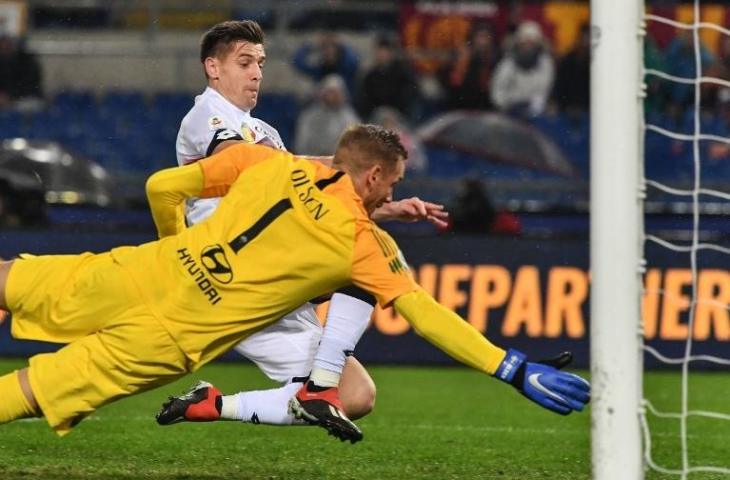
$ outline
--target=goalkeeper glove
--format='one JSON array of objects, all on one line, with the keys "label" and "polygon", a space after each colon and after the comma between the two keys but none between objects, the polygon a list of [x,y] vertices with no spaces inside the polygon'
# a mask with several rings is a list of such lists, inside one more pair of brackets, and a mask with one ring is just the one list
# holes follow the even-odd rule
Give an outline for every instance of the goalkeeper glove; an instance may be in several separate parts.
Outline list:
[{"label": "goalkeeper glove", "polygon": [[567,415],[574,411],[581,411],[590,399],[590,384],[584,379],[577,375],[559,370],[571,362],[573,355],[569,352],[565,352],[553,359],[534,362],[528,362],[525,354],[511,348],[493,376],[511,384],[526,397],[543,407],[560,414]]}]

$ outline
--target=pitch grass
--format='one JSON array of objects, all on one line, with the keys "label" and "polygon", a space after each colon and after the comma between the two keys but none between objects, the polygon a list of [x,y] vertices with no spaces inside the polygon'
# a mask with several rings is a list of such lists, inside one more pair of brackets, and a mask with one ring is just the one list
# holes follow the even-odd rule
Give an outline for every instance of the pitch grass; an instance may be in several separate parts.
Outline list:
[{"label": "pitch grass", "polygon": [[[230,422],[211,424],[182,424],[159,428],[152,417],[167,394],[184,391],[198,378],[208,379],[226,390],[267,388],[271,385],[253,366],[228,363],[213,364],[177,383],[107,406],[88,419],[66,438],[57,439],[43,421],[31,420],[0,426],[0,480],[60,479],[231,479],[399,479],[590,479],[589,411],[563,418],[537,408],[503,384],[462,368],[414,368],[374,367],[369,369],[378,386],[378,398],[375,412],[359,422],[366,439],[357,445],[342,444],[314,427],[283,428]],[[700,464],[729,466],[730,421],[694,420],[690,422],[690,458],[694,465]],[[730,396],[730,378],[722,374],[696,374],[692,376],[692,408],[727,412],[727,400]],[[667,467],[679,467],[678,421],[651,419],[656,460]],[[672,373],[650,373],[645,381],[648,395],[659,409],[677,409],[679,404],[679,376]],[[7,372],[24,364],[18,360],[1,360],[0,372]],[[690,479],[729,478],[717,475],[697,474]],[[679,478],[648,472],[647,479]]]}]

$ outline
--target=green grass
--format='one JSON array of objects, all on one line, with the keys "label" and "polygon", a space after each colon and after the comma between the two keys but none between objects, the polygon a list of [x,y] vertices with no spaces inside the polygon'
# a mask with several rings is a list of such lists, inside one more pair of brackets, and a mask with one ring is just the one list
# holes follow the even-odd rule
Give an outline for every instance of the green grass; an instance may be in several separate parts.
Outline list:
[{"label": "green grass", "polygon": [[[358,422],[365,433],[365,440],[355,445],[339,443],[316,427],[274,427],[230,422],[211,424],[181,424],[163,428],[156,425],[152,417],[167,394],[182,392],[198,378],[206,378],[226,390],[265,388],[271,384],[251,365],[213,364],[183,381],[140,396],[129,398],[104,408],[84,422],[69,436],[58,439],[42,420],[22,421],[0,427],[0,479],[194,479],[399,479],[590,479],[590,412],[563,417],[539,409],[502,384],[466,369],[373,367],[369,369],[379,388],[375,412]],[[690,421],[690,457],[693,462],[730,466],[727,445],[730,429],[728,422],[705,420]],[[725,411],[730,394],[730,377],[718,374],[694,374],[692,407]],[[667,467],[679,466],[678,422],[652,420],[656,460]],[[679,376],[667,373],[651,373],[646,382],[648,395],[659,409],[676,409],[679,404]],[[19,360],[4,360],[0,362],[0,373],[23,365]],[[690,479],[729,478],[699,473]],[[678,478],[649,472],[647,479]]]}]

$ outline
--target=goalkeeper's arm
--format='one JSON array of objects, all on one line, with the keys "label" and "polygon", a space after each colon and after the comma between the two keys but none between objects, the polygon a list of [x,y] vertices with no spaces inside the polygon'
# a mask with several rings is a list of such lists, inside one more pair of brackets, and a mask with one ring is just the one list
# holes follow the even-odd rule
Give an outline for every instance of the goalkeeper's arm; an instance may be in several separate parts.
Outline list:
[{"label": "goalkeeper's arm", "polygon": [[561,414],[567,414],[575,410],[581,411],[590,398],[590,386],[587,381],[576,375],[558,370],[567,363],[565,357],[553,362],[528,362],[525,355],[515,350],[505,351],[489,342],[483,335],[453,312],[436,302],[430,295],[420,289],[398,297],[394,302],[394,307],[413,327],[415,331],[452,357],[469,366],[494,376],[512,385],[531,400],[546,408]]},{"label": "goalkeeper's arm", "polygon": [[190,165],[165,169],[154,174],[147,180],[146,191],[152,214],[160,238],[181,232],[185,227],[183,204],[185,199],[193,197],[207,198],[225,195],[240,173],[255,164],[276,157],[290,154],[266,146],[238,143],[225,148],[224,150]]},{"label": "goalkeeper's arm", "polygon": [[150,177],[146,184],[146,192],[152,216],[160,238],[178,233],[185,228],[184,205],[184,199],[199,195],[203,189],[204,181],[204,176],[199,164],[195,163],[184,166],[165,169],[157,172]]}]

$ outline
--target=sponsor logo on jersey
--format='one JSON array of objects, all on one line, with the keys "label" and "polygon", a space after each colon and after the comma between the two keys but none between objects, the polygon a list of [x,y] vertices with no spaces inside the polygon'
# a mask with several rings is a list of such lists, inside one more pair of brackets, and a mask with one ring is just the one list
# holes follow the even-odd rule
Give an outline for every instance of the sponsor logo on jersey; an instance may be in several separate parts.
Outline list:
[{"label": "sponsor logo on jersey", "polygon": [[182,248],[178,250],[177,249],[178,257],[182,265],[211,305],[216,305],[222,298],[213,286],[213,284],[204,271],[200,267],[193,257],[189,252],[187,248]]},{"label": "sponsor logo on jersey", "polygon": [[217,243],[216,245],[206,246],[201,252],[201,262],[211,276],[220,283],[227,284],[231,282],[233,278],[233,273],[230,264],[227,259],[223,247]]},{"label": "sponsor logo on jersey", "polygon": [[274,128],[262,121],[258,119],[251,119],[256,121],[252,123],[253,130],[260,136],[268,139],[270,144],[275,147],[279,149],[284,149],[284,146],[279,134]]},{"label": "sponsor logo on jersey", "polygon": [[215,115],[213,115],[208,119],[208,123],[211,129],[213,130],[217,130],[223,127],[223,121],[219,116]]}]

